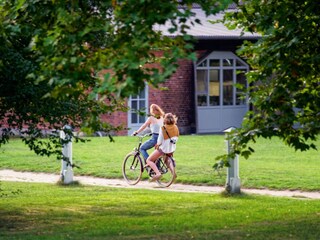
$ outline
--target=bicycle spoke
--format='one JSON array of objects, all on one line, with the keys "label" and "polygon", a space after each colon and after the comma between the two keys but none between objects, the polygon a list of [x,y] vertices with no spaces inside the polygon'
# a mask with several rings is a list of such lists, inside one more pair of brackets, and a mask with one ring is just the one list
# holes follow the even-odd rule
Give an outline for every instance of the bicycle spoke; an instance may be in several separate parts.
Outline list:
[{"label": "bicycle spoke", "polygon": [[[163,160],[163,158],[161,158],[157,161],[159,162],[158,165],[159,171],[160,171],[162,175],[161,179],[157,180],[158,185],[162,187],[168,187],[173,183],[175,179],[173,171],[174,171],[174,169],[172,161],[170,157],[168,157],[165,163]],[[171,171],[170,168],[170,164],[171,166]]]},{"label": "bicycle spoke", "polygon": [[135,185],[136,184],[140,181],[142,174],[142,162],[140,156],[135,153],[130,153],[125,157],[122,168],[122,171],[124,179],[131,185]]}]

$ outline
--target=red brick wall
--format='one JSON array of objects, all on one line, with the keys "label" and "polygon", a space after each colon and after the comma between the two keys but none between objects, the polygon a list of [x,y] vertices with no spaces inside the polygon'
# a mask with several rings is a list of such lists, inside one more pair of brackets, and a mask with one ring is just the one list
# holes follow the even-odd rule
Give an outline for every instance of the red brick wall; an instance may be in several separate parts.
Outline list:
[{"label": "red brick wall", "polygon": [[179,63],[179,67],[176,73],[171,76],[172,77],[160,86],[166,90],[162,90],[151,88],[149,88],[149,104],[155,103],[162,107],[165,112],[170,112],[174,114],[178,117],[178,124],[181,134],[188,134],[192,132],[195,126],[194,98],[193,65],[192,61],[186,60],[180,60]]},{"label": "red brick wall", "polygon": [[113,135],[119,135],[121,136],[126,135],[128,134],[127,130],[125,130],[128,126],[128,121],[127,113],[125,112],[116,112],[112,114],[106,114],[101,117],[103,121],[107,122],[116,127],[120,127],[120,126],[124,127],[124,130],[119,131],[110,133]]},{"label": "red brick wall", "polygon": [[[148,101],[150,106],[153,103],[157,104],[162,107],[165,112],[170,112],[174,114],[178,117],[178,126],[180,130],[181,134],[189,134],[195,131],[195,120],[194,101],[193,62],[189,60],[180,60],[179,63],[179,67],[169,80],[162,84],[161,83],[160,89],[156,89],[150,86],[149,88]],[[123,124],[126,128],[128,124],[127,119],[128,121],[127,113],[118,112],[111,115],[107,115],[103,116],[103,119],[116,126]],[[117,135],[127,135],[127,131],[124,130],[117,133]]]}]

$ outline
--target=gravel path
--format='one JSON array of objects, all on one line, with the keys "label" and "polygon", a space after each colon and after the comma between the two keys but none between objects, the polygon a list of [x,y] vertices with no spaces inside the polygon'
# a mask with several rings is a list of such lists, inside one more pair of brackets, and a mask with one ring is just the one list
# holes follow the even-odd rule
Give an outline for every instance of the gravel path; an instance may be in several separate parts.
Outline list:
[{"label": "gravel path", "polygon": [[[140,181],[137,185],[133,186],[128,185],[124,180],[120,179],[110,179],[100,178],[85,176],[74,176],[74,181],[77,181],[84,185],[91,185],[113,187],[129,188],[142,189],[157,190],[166,191],[185,192],[212,193],[221,193],[224,189],[223,187],[211,186],[199,186],[180,184],[176,183],[172,185],[168,188],[161,188],[155,183],[150,183],[147,181]],[[55,174],[39,173],[23,172],[19,172],[11,170],[0,170],[0,181],[13,181],[22,182],[55,183],[58,181],[60,176]],[[268,195],[282,197],[289,197],[309,199],[320,199],[320,192],[312,192],[290,191],[279,191],[263,189],[245,189],[241,188],[241,192],[248,194],[253,194]]]}]

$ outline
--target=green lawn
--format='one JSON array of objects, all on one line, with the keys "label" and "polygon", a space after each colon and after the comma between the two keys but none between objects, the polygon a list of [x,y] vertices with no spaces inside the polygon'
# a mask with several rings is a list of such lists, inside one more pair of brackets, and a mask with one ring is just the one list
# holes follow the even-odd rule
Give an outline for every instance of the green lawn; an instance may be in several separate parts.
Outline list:
[{"label": "green lawn", "polygon": [[[129,239],[166,239],[170,240],[189,239],[251,239],[255,240],[274,239],[288,239],[292,240],[309,239],[320,240],[320,201],[316,200],[250,195],[225,196],[221,194],[189,193],[134,189],[126,189],[77,185],[65,186],[50,184],[8,182],[2,181],[0,185],[0,239],[55,239]],[[240,175],[243,187],[286,189],[297,189],[313,191],[319,191],[319,163],[318,152],[314,151],[300,153],[286,147],[276,139],[270,140],[260,139],[254,146],[256,153],[248,160],[240,159]],[[223,135],[203,135],[199,136],[180,136],[175,156],[177,164],[178,182],[195,184],[224,185],[226,178],[225,170],[222,177],[214,173],[212,167],[215,157],[225,152],[225,144]],[[131,151],[136,143],[136,137],[115,137],[115,142],[111,144],[107,138],[91,138],[91,142],[73,144],[73,158],[75,163],[81,166],[81,169],[73,169],[76,175],[89,175],[110,178],[121,178],[121,167],[122,161],[127,152]],[[0,160],[0,167],[24,171],[33,171],[59,173],[62,164],[53,158],[39,157],[25,147],[21,141],[14,140],[9,144],[1,147]],[[319,140],[316,145],[320,146]]]},{"label": "green lawn", "polygon": [[[1,182],[1,189],[9,195],[0,197],[0,239],[28,239],[32,240],[43,239],[120,239],[168,239],[172,240],[199,239],[249,239],[258,240],[283,239],[298,240],[302,239],[315,240],[320,238],[320,200],[299,199],[250,195],[244,195],[229,197],[218,194],[182,193],[161,191],[81,186],[83,185],[63,186],[46,184]],[[17,195],[9,192],[17,190],[22,190]]]},{"label": "green lawn", "polygon": [[[305,152],[296,152],[286,146],[276,138],[271,140],[260,139],[252,146],[256,151],[248,160],[240,158],[240,170],[241,186],[245,188],[259,188],[303,190],[310,191],[320,191],[319,176],[319,152],[312,150]],[[175,155],[178,175],[177,182],[202,185],[224,185],[226,180],[226,171],[224,170],[221,178],[213,171],[212,166],[215,161],[215,157],[222,154],[226,151],[225,143],[223,135],[189,135],[180,137]],[[89,175],[108,178],[122,178],[121,171],[121,166],[124,156],[133,149],[137,142],[137,138],[133,137],[115,137],[115,142],[110,143],[108,138],[101,138],[97,137],[92,139],[88,143],[73,143],[73,161],[82,168],[74,170],[75,175]],[[32,152],[26,148],[20,140],[12,140],[9,144],[1,146],[0,161],[0,169],[8,168],[23,171],[33,171],[59,173],[62,164],[53,158],[49,158],[37,156]],[[320,149],[320,139],[315,143]]]}]

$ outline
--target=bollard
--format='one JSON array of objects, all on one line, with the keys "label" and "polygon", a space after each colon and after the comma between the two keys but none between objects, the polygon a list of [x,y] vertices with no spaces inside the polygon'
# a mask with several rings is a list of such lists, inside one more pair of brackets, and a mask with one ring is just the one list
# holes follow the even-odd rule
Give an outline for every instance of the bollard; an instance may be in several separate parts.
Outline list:
[{"label": "bollard", "polygon": [[[66,134],[62,129],[60,132],[60,138],[63,140],[69,140],[68,143],[65,143],[63,144],[62,153],[63,158],[61,164],[61,181],[65,184],[69,184],[73,182],[73,178],[72,159],[72,137],[70,134]],[[67,125],[63,127],[65,128],[63,129],[71,130],[71,127]],[[69,161],[65,161],[65,157],[67,160]]]},{"label": "bollard", "polygon": [[[240,193],[240,186],[241,184],[239,176],[239,162],[238,155],[236,155],[234,159],[230,158],[228,160],[230,166],[227,169],[227,170],[226,191],[230,193]],[[227,151],[228,155],[231,151],[232,149],[232,147],[229,140],[228,139],[229,134],[236,128],[233,127],[227,128],[229,129],[224,130],[226,142]]]}]

